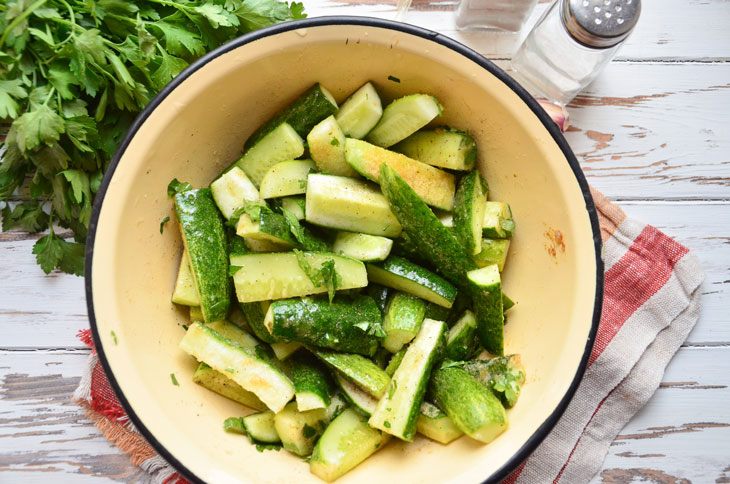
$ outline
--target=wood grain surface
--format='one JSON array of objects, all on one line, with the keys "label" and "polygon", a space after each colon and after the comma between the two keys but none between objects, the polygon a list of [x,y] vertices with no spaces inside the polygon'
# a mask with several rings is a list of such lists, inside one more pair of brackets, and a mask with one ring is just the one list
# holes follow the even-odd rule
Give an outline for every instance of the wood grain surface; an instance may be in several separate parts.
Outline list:
[{"label": "wood grain surface", "polygon": [[[644,0],[641,22],[610,67],[569,106],[572,127],[565,135],[578,157],[590,183],[617,202],[630,216],[647,221],[689,247],[701,259],[707,277],[701,288],[703,309],[699,322],[668,368],[659,391],[619,434],[593,483],[620,484],[643,482],[667,484],[730,483],[730,115],[730,27],[730,2],[726,0]],[[30,251],[37,236],[12,231],[0,234],[0,437],[0,483],[57,483],[146,482],[146,476],[103,438],[81,409],[69,400],[84,369],[88,352],[74,335],[87,326],[83,279],[57,273],[43,276]],[[523,35],[456,31],[452,17],[456,2],[449,0],[415,0],[404,21],[444,33],[466,44],[508,70],[510,56]],[[304,1],[310,15],[365,15],[393,19],[395,1],[379,0]],[[551,2],[542,0],[531,17],[532,24]]]}]

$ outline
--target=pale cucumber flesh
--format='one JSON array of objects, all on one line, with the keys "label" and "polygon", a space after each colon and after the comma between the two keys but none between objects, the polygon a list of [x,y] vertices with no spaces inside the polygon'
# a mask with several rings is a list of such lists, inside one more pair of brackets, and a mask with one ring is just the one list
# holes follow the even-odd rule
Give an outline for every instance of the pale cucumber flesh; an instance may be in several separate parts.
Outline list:
[{"label": "pale cucumber flesh", "polygon": [[333,252],[340,253],[358,260],[365,261],[382,261],[386,259],[390,253],[393,243],[392,239],[367,234],[347,232],[339,232],[333,245]]},{"label": "pale cucumber flesh", "polygon": [[309,176],[307,187],[305,212],[307,221],[313,224],[345,231],[358,232],[387,237],[394,237],[400,234],[402,227],[391,211],[386,199],[376,187],[362,181],[344,177],[317,174]]},{"label": "pale cucumber flesh", "polygon": [[[326,286],[315,286],[300,266],[297,257],[294,253],[259,253],[233,256],[230,261],[232,266],[242,267],[233,276],[234,284],[239,302],[262,301],[302,296],[327,292]],[[323,263],[330,259],[334,261],[335,270],[342,280],[337,289],[350,289],[367,286],[367,273],[362,262],[333,254],[304,252],[303,257],[313,269],[320,269]]]},{"label": "pale cucumber flesh", "polygon": [[369,81],[356,91],[344,102],[335,115],[338,123],[346,136],[358,139],[362,139],[376,126],[382,115],[383,111],[380,97],[372,84]]},{"label": "pale cucumber flesh", "polygon": [[306,191],[307,177],[310,171],[316,171],[316,165],[310,160],[289,160],[278,163],[270,168],[263,178],[259,189],[261,198],[265,199],[304,194]]},{"label": "pale cucumber flesh", "polygon": [[314,127],[307,137],[309,151],[312,158],[321,172],[326,172],[333,175],[354,177],[358,175],[355,171],[345,160],[345,135],[335,119],[333,115],[322,121]]},{"label": "pale cucumber flesh", "polygon": [[259,192],[243,171],[239,167],[234,167],[222,175],[217,179],[211,183],[210,187],[215,202],[221,212],[226,219],[230,218],[236,210],[242,207],[246,201],[254,202],[260,200]]},{"label": "pale cucumber flesh", "polygon": [[180,262],[177,276],[172,298],[173,303],[189,306],[200,306],[200,299],[197,293],[190,265],[188,251],[184,249]]},{"label": "pale cucumber flesh", "polygon": [[262,138],[248,150],[244,154],[235,164],[246,173],[253,184],[258,187],[269,168],[280,162],[299,158],[304,152],[304,141],[288,123],[283,123]]},{"label": "pale cucumber flesh", "polygon": [[412,94],[391,102],[384,110],[380,120],[367,137],[368,141],[381,147],[389,147],[408,137],[426,125],[442,112],[441,106],[434,96],[423,94]]}]

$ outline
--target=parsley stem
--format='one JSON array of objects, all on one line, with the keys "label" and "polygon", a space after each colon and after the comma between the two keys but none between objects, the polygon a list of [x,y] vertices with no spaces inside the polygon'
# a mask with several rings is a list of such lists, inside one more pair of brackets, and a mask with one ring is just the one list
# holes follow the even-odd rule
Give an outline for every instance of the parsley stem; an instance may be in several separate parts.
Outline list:
[{"label": "parsley stem", "polygon": [[26,10],[12,21],[5,30],[0,38],[0,48],[2,48],[7,37],[10,33],[13,30],[35,10],[41,6],[46,3],[47,0],[39,0],[34,3]]},{"label": "parsley stem", "polygon": [[70,21],[74,24],[76,24],[74,11],[72,7],[64,0],[57,0],[62,4],[68,9],[69,13]]}]

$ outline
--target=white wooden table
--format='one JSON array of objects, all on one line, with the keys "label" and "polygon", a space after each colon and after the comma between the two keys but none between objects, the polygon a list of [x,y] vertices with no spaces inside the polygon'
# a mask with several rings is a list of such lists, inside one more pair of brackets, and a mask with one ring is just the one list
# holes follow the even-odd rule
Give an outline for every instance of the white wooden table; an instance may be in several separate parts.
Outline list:
[{"label": "white wooden table", "polygon": [[[698,324],[669,366],[660,389],[618,436],[594,482],[613,483],[648,482],[672,484],[730,482],[730,113],[730,0],[644,0],[644,10],[639,25],[612,65],[570,106],[571,126],[566,136],[580,160],[589,181],[631,215],[653,224],[692,249],[703,262],[707,277],[701,289],[703,309]],[[88,327],[82,279],[57,273],[44,277],[30,252],[36,237],[19,232],[0,233],[0,482],[145,482],[145,476],[105,439],[70,399],[85,365],[88,351],[75,337],[79,329]],[[452,18],[453,0],[416,0],[404,20],[456,38],[505,67],[518,39],[507,35],[455,31]],[[393,5],[382,4],[388,0],[304,0],[310,15],[366,15],[393,19]],[[542,0],[532,19],[532,23],[550,2]]]}]

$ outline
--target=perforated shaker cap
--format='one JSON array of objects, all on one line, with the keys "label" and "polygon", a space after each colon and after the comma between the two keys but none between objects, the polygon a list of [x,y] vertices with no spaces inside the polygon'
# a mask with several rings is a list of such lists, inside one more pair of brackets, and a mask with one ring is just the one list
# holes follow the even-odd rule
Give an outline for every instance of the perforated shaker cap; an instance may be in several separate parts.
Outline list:
[{"label": "perforated shaker cap", "polygon": [[562,0],[562,9],[563,21],[569,33],[579,42],[589,47],[598,48],[606,48],[614,46],[621,42],[630,34],[637,22],[641,11],[641,0]]}]

